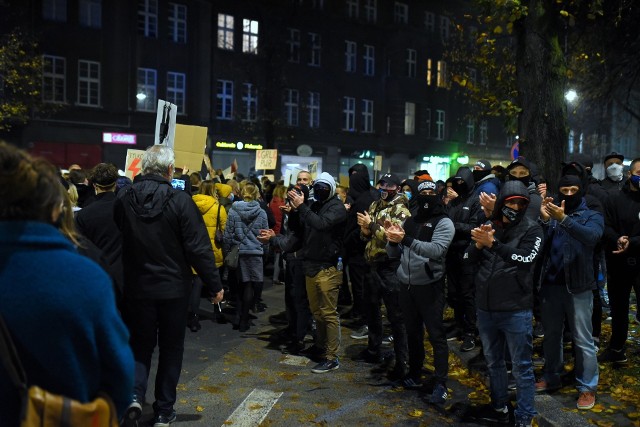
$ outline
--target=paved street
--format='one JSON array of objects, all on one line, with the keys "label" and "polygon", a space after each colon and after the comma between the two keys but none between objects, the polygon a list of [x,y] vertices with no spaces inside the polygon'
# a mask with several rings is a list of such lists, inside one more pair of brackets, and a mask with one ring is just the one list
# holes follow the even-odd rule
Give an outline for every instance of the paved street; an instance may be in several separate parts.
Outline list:
[{"label": "paved street", "polygon": [[[477,373],[470,375],[466,367],[480,350],[462,354],[458,352],[459,343],[450,343],[452,354],[450,358],[451,378],[448,385],[451,396],[444,407],[436,407],[426,404],[423,399],[427,392],[393,387],[382,370],[360,362],[353,362],[350,358],[364,348],[366,340],[354,340],[349,337],[351,329],[342,327],[341,369],[325,374],[314,374],[309,371],[314,363],[302,357],[284,355],[270,339],[270,335],[285,325],[270,323],[270,317],[283,311],[284,286],[266,286],[263,297],[269,308],[263,313],[259,313],[250,332],[242,334],[232,329],[231,324],[219,324],[207,319],[202,320],[202,330],[196,333],[187,331],[185,358],[176,407],[178,414],[177,425],[194,426],[273,426],[316,425],[339,426],[438,426],[464,425],[473,427],[477,424],[461,422],[461,417],[470,403],[486,402],[487,393],[480,390],[485,378]],[[589,424],[588,417],[593,413],[577,413],[574,394],[570,388],[561,394],[536,396],[536,405],[541,414],[537,420],[539,426],[580,426]],[[611,415],[612,425],[631,425],[621,412],[637,411],[637,407]],[[621,404],[610,396],[601,396],[607,407]],[[144,409],[143,421],[149,420],[153,414],[148,404]],[[146,401],[153,402],[153,387],[151,381]],[[202,300],[202,310],[211,310],[206,301]],[[430,359],[424,366],[429,370]]]}]

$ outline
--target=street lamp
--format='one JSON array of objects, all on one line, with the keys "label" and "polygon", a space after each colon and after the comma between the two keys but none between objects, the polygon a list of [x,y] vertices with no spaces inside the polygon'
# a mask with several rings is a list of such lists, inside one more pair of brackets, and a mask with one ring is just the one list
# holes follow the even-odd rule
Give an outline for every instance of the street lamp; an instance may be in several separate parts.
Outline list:
[{"label": "street lamp", "polygon": [[578,97],[577,92],[573,89],[569,89],[565,94],[565,99],[570,103],[574,102]]},{"label": "street lamp", "polygon": [[136,97],[139,101],[143,101],[145,100],[147,96],[146,94],[141,92],[136,95]]}]

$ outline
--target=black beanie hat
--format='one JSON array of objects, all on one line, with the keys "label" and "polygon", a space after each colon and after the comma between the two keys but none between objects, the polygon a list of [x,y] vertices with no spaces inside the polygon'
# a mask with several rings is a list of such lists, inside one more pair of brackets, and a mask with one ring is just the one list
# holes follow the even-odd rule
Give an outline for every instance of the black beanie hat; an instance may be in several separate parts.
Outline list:
[{"label": "black beanie hat", "polygon": [[574,175],[563,175],[559,180],[558,185],[558,189],[562,187],[567,187],[576,186],[580,189],[579,193],[582,194],[584,191],[583,184],[581,180],[578,176]]}]

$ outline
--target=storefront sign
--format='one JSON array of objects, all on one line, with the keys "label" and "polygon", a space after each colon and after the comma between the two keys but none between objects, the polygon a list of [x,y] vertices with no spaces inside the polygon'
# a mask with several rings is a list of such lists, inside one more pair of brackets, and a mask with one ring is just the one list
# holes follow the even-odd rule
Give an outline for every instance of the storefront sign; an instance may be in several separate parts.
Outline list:
[{"label": "storefront sign", "polygon": [[103,132],[103,143],[120,144],[135,145],[137,140],[136,134],[115,133],[107,132]]},{"label": "storefront sign", "polygon": [[246,143],[240,141],[236,142],[218,141],[215,144],[216,149],[217,148],[235,149],[240,150],[262,150],[264,145],[260,144]]}]

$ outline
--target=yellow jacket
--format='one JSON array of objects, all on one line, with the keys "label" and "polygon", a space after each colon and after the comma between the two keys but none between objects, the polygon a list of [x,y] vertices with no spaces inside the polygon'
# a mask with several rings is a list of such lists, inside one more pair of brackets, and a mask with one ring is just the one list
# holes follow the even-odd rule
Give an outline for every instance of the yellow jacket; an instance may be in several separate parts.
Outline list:
[{"label": "yellow jacket", "polygon": [[[206,195],[197,194],[192,196],[192,197],[204,219],[214,252],[217,267],[221,267],[223,263],[223,259],[222,246],[217,246],[214,240],[216,229],[219,203],[214,197]],[[224,232],[227,220],[227,214],[224,208],[219,209],[220,216],[219,227],[220,232]]]}]

